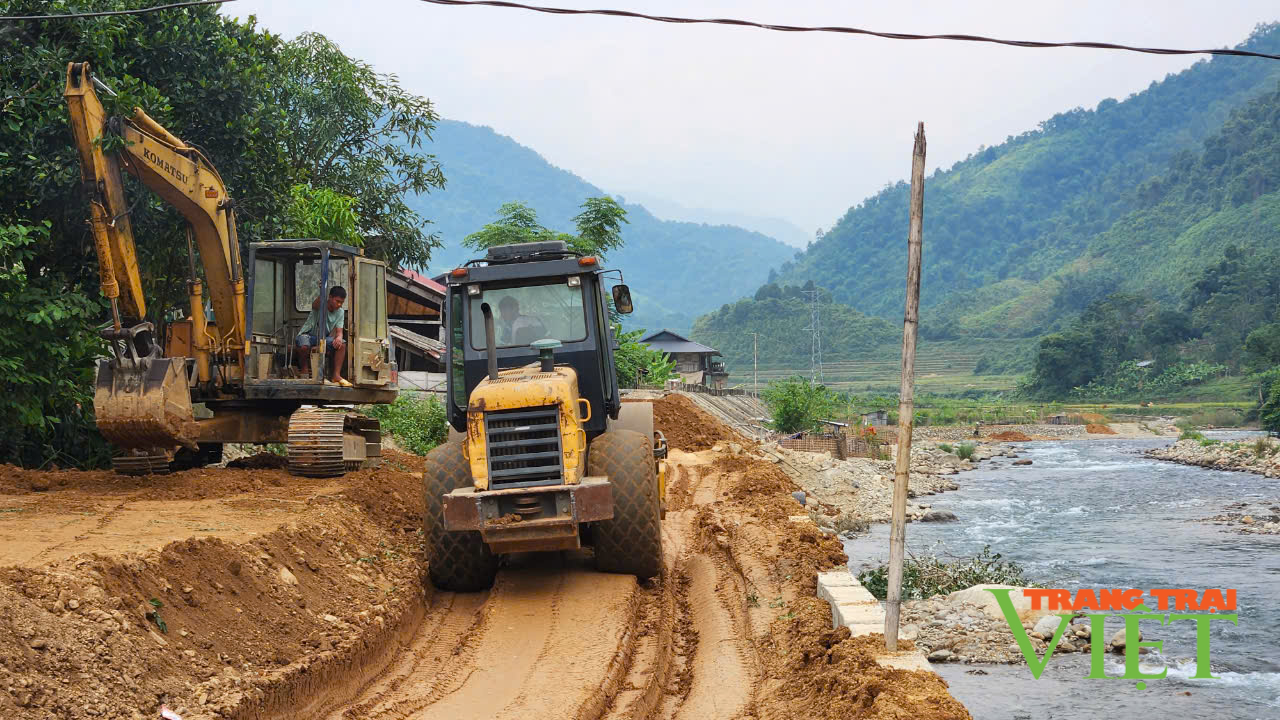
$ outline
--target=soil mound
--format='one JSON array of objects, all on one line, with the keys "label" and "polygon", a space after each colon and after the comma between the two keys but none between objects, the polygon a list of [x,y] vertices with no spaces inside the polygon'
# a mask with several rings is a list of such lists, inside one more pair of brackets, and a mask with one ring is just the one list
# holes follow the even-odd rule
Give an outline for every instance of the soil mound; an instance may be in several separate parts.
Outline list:
[{"label": "soil mound", "polygon": [[1089,423],[1086,427],[1086,432],[1090,434],[1109,434],[1113,435],[1117,433],[1107,425],[1100,423]]},{"label": "soil mound", "polygon": [[1008,442],[1023,442],[1030,441],[1031,437],[1019,431],[1004,431],[988,436],[991,439]]},{"label": "soil mound", "polygon": [[699,408],[688,398],[682,395],[673,394],[653,402],[656,428],[664,434],[670,447],[690,452],[694,452],[711,449],[716,443],[742,441],[717,420]]}]

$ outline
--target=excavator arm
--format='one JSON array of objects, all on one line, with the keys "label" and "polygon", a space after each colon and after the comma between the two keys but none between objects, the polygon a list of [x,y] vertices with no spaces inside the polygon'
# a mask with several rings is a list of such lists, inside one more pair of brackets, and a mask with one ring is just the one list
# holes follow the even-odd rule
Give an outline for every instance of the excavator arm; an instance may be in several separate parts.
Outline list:
[{"label": "excavator arm", "polygon": [[[92,234],[99,265],[102,293],[111,303],[113,327],[103,333],[111,342],[114,358],[100,362],[95,397],[97,425],[107,439],[144,459],[157,457],[180,445],[195,449],[195,428],[185,358],[162,358],[151,324],[145,322],[146,306],[121,171],[129,172],[180,212],[189,224],[188,249],[192,257],[189,289],[197,375],[202,384],[211,381],[211,358],[219,358],[224,369],[245,367],[245,307],[244,284],[233,203],[219,174],[202,152],[174,136],[137,107],[129,118],[108,118],[94,85],[110,91],[91,76],[89,63],[69,63],[65,92],[74,140],[81,160],[81,178],[90,201]],[[217,323],[215,333],[205,323],[202,284],[195,271],[194,251],[197,247]],[[120,135],[124,146],[118,153],[103,152],[104,133]],[[224,371],[223,383],[242,378]]]},{"label": "excavator arm", "polygon": [[[210,338],[209,350],[227,352],[243,350],[245,335],[244,282],[232,200],[215,168],[200,151],[174,136],[137,107],[132,116],[119,122],[109,120],[97,95],[88,63],[69,63],[65,94],[75,141],[81,160],[81,175],[90,199],[93,231],[104,295],[125,314],[132,322],[142,321],[145,311],[135,247],[120,171],[128,171],[181,213],[188,222],[203,265],[210,298],[219,327],[218,336]],[[123,137],[125,146],[118,155],[103,153],[101,137],[109,129]]]}]

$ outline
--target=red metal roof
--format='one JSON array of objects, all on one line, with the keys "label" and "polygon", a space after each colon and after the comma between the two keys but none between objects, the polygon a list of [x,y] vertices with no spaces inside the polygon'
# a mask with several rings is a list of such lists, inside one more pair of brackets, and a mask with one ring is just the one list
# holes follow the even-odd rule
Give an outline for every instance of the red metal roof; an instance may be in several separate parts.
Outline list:
[{"label": "red metal roof", "polygon": [[401,269],[399,273],[415,283],[423,286],[442,296],[447,293],[447,289],[439,283],[410,269]]}]

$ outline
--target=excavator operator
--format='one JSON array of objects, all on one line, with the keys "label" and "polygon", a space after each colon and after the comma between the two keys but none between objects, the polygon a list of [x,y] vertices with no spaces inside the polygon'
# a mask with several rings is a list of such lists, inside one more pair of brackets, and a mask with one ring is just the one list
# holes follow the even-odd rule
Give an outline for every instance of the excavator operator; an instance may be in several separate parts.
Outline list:
[{"label": "excavator operator", "polygon": [[[326,348],[332,355],[333,362],[331,377],[325,380],[344,387],[352,387],[352,383],[342,377],[342,368],[346,354],[346,345],[343,335],[343,327],[345,320],[345,308],[343,307],[347,294],[342,286],[335,286],[330,290],[326,306],[325,327],[330,330],[325,339]],[[320,326],[320,300],[318,296],[313,302],[311,311],[296,340],[297,349],[304,374],[310,374],[310,348],[319,342],[316,334]]]}]

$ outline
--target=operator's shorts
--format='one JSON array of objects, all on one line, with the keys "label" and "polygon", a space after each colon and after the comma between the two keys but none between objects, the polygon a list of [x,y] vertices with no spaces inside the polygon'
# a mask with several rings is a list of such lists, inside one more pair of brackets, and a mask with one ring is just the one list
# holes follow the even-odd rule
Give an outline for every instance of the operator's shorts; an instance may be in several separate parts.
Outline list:
[{"label": "operator's shorts", "polygon": [[[296,346],[309,348],[317,345],[317,338],[313,334],[304,334],[297,335],[296,342]],[[332,350],[334,349],[332,336],[326,336],[326,350]]]}]

